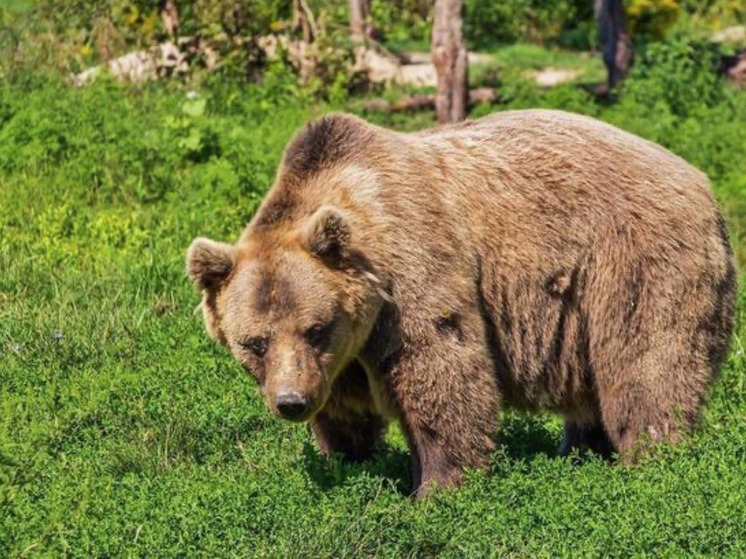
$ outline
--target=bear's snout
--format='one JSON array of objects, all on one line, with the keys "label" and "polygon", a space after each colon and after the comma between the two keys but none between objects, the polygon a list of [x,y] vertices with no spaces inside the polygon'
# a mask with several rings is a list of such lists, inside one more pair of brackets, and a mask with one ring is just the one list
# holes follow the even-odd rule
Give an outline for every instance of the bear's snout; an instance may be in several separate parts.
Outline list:
[{"label": "bear's snout", "polygon": [[279,392],[276,399],[276,407],[281,417],[288,420],[297,421],[304,419],[309,409],[309,399],[300,392],[295,390],[286,389]]}]

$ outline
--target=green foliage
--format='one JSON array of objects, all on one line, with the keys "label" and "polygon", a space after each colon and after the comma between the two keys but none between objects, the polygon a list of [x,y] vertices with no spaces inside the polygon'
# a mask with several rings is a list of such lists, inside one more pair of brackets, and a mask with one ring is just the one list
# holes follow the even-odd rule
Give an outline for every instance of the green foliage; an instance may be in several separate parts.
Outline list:
[{"label": "green foliage", "polygon": [[218,0],[197,0],[193,2],[176,2],[180,13],[180,17],[185,23],[185,34],[197,34],[210,36],[222,33],[232,35],[254,36],[266,33],[273,29],[277,30],[277,24],[289,19],[291,15],[292,0],[235,0],[231,2],[226,2]]},{"label": "green foliage", "polygon": [[[34,2],[35,18],[39,21],[51,23],[54,30],[61,32],[71,28],[81,29],[90,34],[95,32],[97,24],[103,19],[107,19],[126,42],[148,44],[165,36],[159,12],[162,2],[158,0],[46,0],[38,0]],[[174,0],[178,12],[182,35],[200,35],[208,38],[223,34],[231,36],[241,35],[248,37],[266,33],[277,23],[289,19],[291,12],[291,0],[236,0],[229,3],[213,0],[180,1]]]},{"label": "green foliage", "polygon": [[[465,38],[473,48],[483,48],[514,41],[553,42],[557,41],[579,48],[587,47],[593,36],[592,26],[592,3],[579,0],[510,0],[506,2],[496,2],[489,0],[465,0],[464,5]],[[431,34],[433,1],[425,0],[371,0],[372,20],[383,36],[387,44],[395,48],[428,50]]]},{"label": "green foliage", "polygon": [[371,0],[371,18],[377,28],[381,30],[387,42],[392,45],[401,45],[414,44],[427,49],[431,38],[432,9],[433,3],[428,0]]},{"label": "green foliage", "polygon": [[689,16],[688,23],[695,28],[701,28],[709,31],[716,30],[735,25],[741,25],[746,24],[746,4],[740,0],[681,0],[685,14]]},{"label": "green foliage", "polygon": [[502,2],[494,2],[490,0],[465,0],[465,34],[469,41],[478,47],[504,42],[513,42],[518,40],[539,42],[556,40],[563,31],[576,28],[579,22],[591,20],[592,16],[592,3],[578,0],[552,0],[548,2],[539,0],[510,0]]},{"label": "green foliage", "polygon": [[632,69],[629,81],[624,84],[626,97],[636,103],[649,106],[657,104],[665,105],[666,109],[677,116],[685,116],[694,109],[701,106],[711,107],[723,101],[726,90],[720,83],[722,79],[718,74],[719,52],[716,46],[706,42],[692,42],[685,38],[662,43],[653,43],[647,46]]},{"label": "green foliage", "polygon": [[681,10],[676,0],[631,0],[625,3],[625,10],[629,31],[632,36],[638,39],[642,37],[646,38],[661,39],[665,36],[666,31],[677,19]]},{"label": "green foliage", "polygon": [[[134,50],[143,49],[170,38],[164,30],[160,13],[161,1],[157,0],[15,0],[8,8],[0,3],[0,74],[16,79],[18,75],[41,67],[52,68],[63,73],[75,72]],[[283,30],[291,16],[291,0],[241,0],[230,2],[215,0],[175,1],[179,14],[179,36],[184,37],[198,37],[220,55],[225,70],[240,70],[243,74],[262,60],[256,42],[257,37]]]}]

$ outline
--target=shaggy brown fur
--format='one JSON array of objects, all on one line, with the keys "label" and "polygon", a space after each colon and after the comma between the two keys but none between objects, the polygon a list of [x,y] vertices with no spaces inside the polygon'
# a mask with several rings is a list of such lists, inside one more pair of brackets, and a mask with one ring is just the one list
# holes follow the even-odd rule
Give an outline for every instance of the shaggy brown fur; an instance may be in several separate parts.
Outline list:
[{"label": "shaggy brown fur", "polygon": [[197,238],[187,253],[188,271],[202,291],[206,327],[255,375],[271,410],[289,419],[310,421],[322,451],[359,459],[367,457],[391,418],[401,422],[413,452],[416,492],[423,493],[434,483],[458,483],[465,467],[485,467],[493,450],[499,407],[555,411],[567,419],[564,453],[581,446],[632,457],[643,441],[677,441],[692,426],[727,348],[733,325],[736,276],[727,234],[704,175],[663,148],[593,119],[554,111],[513,111],[411,135],[380,129],[351,116],[332,115],[311,124],[289,145],[275,185],[235,246]]}]

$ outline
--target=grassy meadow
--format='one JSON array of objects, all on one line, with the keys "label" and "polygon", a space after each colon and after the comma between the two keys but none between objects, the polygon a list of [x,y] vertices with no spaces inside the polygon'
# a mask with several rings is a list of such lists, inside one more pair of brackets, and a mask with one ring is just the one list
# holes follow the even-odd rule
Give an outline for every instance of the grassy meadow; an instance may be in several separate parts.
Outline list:
[{"label": "grassy meadow", "polygon": [[[270,70],[260,86],[218,76],[196,85],[172,82],[133,87],[103,79],[79,89],[42,73],[0,84],[0,557],[232,556],[236,557],[621,556],[746,556],[746,358],[743,354],[745,298],[740,299],[738,330],[700,427],[689,442],[677,448],[663,448],[633,469],[594,458],[564,459],[556,455],[562,428],[558,417],[505,414],[490,474],[472,473],[464,487],[420,502],[408,497],[410,457],[399,430],[391,430],[387,452],[363,465],[324,464],[306,427],[279,421],[268,415],[254,385],[229,355],[205,337],[201,317],[194,313],[198,298],[184,272],[184,251],[195,235],[235,240],[270,185],[285,142],[308,118],[332,109],[359,108],[355,97],[335,106],[307,96],[279,71]],[[574,84],[543,90],[520,78],[522,67],[570,58],[575,66],[584,63],[571,54],[515,49],[494,53],[496,67],[508,69],[497,105],[476,107],[472,117],[517,107],[552,107],[590,114],[665,145],[708,173],[727,219],[741,267],[746,260],[746,94],[722,82],[707,51],[674,41],[648,48],[613,103],[596,101]],[[376,122],[403,130],[432,125],[432,115],[365,115]],[[591,76],[599,72],[597,59],[587,63]]]}]

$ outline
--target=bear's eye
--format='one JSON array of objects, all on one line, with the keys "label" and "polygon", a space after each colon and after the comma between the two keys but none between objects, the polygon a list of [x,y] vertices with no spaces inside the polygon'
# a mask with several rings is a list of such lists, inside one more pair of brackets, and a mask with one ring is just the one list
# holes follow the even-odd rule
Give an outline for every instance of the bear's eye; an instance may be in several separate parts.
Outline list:
[{"label": "bear's eye", "polygon": [[327,328],[324,324],[318,323],[312,326],[306,331],[305,335],[306,339],[310,345],[317,348],[322,346],[326,340]]},{"label": "bear's eye", "polygon": [[249,338],[241,342],[241,346],[249,350],[254,353],[257,357],[261,358],[266,354],[268,347],[268,340],[266,337],[257,337]]}]

